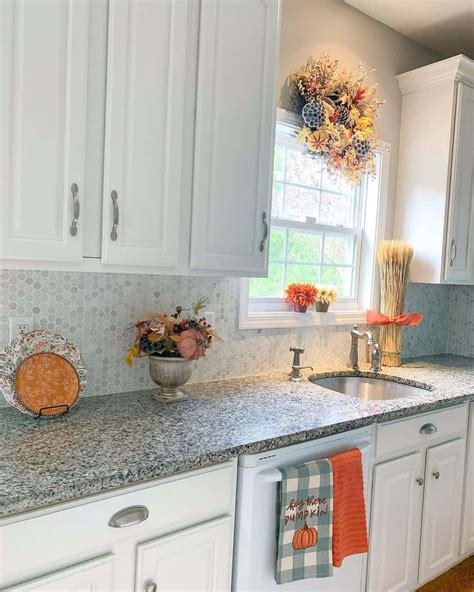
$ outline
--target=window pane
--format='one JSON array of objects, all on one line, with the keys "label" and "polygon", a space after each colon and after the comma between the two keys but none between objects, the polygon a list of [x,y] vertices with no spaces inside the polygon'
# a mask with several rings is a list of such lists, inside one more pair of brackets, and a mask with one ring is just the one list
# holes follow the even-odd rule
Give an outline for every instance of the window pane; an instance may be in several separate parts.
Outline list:
[{"label": "window pane", "polygon": [[321,258],[321,247],[322,239],[321,235],[317,234],[306,233],[290,230],[288,240],[288,260],[295,261],[309,261],[320,262]]},{"label": "window pane", "polygon": [[320,219],[318,220],[321,224],[338,225],[349,227],[353,227],[352,214],[352,197],[350,196],[323,192],[321,195]]},{"label": "window pane", "polygon": [[318,283],[320,280],[320,268],[316,266],[306,265],[288,264],[287,269],[287,276],[286,281],[287,285],[291,283],[298,282]]},{"label": "window pane", "polygon": [[275,146],[274,159],[273,178],[276,180],[282,180],[284,176],[285,152],[285,147],[277,144]]},{"label": "window pane", "polygon": [[324,256],[324,262],[342,265],[353,265],[354,238],[350,237],[326,235],[325,237]]},{"label": "window pane", "polygon": [[294,220],[302,221],[306,221],[306,216],[317,217],[318,213],[319,199],[319,192],[311,189],[300,188],[287,185],[285,188],[285,198],[284,217]]},{"label": "window pane", "polygon": [[288,149],[287,154],[287,171],[286,180],[297,183],[314,187],[319,187],[321,180],[321,159],[313,157],[306,153],[300,150],[296,150]]},{"label": "window pane", "polygon": [[272,217],[282,217],[283,199],[283,185],[278,182],[273,182],[272,199]]},{"label": "window pane", "polygon": [[337,175],[331,176],[327,173],[326,169],[323,168],[322,181],[322,188],[341,193],[348,194],[348,195],[352,194],[354,190],[352,186],[348,183],[342,175],[336,176]]},{"label": "window pane", "polygon": [[276,227],[271,229],[270,238],[270,250],[269,254],[270,260],[283,260],[285,253],[285,248],[286,230]]},{"label": "window pane", "polygon": [[283,296],[283,272],[284,266],[281,264],[270,262],[268,272],[268,278],[252,278],[250,281],[250,297],[267,296],[276,296],[280,297]]},{"label": "window pane", "polygon": [[352,268],[323,267],[322,276],[322,280],[323,284],[333,286],[337,289],[338,297],[352,297]]}]

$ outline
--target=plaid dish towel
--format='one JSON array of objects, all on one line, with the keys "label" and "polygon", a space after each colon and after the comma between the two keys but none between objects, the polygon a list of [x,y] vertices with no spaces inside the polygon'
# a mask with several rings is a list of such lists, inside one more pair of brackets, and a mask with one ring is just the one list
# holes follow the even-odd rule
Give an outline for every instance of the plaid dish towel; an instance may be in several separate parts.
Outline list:
[{"label": "plaid dish towel", "polygon": [[332,544],[333,475],[331,461],[324,459],[306,463],[295,467],[280,469],[282,480],[279,486],[278,538],[277,551],[276,580],[277,584],[283,584],[303,579],[325,577],[333,575]]}]

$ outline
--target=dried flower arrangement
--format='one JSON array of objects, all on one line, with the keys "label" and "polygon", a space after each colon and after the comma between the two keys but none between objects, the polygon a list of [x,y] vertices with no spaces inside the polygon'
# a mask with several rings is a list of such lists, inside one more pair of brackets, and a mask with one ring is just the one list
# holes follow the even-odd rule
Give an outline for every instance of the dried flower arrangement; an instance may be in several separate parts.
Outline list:
[{"label": "dried flower arrangement", "polygon": [[380,107],[384,102],[375,97],[377,84],[367,85],[368,74],[361,65],[359,74],[355,76],[345,70],[338,72],[338,60],[332,60],[326,55],[322,55],[319,59],[309,58],[304,66],[290,77],[292,99],[296,111],[301,114],[302,126],[297,138],[300,143],[304,143],[309,153],[323,158],[330,174],[342,174],[353,185],[359,184],[364,173],[375,175],[375,120],[378,116]]},{"label": "dried flower arrangement", "polygon": [[145,357],[151,354],[169,358],[183,358],[189,360],[195,360],[205,355],[207,349],[211,347],[214,338],[221,342],[223,340],[203,316],[199,316],[200,312],[205,306],[205,301],[201,298],[190,310],[177,306],[173,314],[155,313],[148,314],[146,319],[141,320],[134,324],[136,331],[134,342],[128,351],[125,357],[127,364],[132,365],[135,358]]},{"label": "dried flower arrangement", "polygon": [[308,306],[312,305],[316,302],[317,294],[317,289],[315,285],[310,283],[290,283],[286,289],[286,301],[293,304],[295,312],[306,312]]},{"label": "dried flower arrangement", "polygon": [[387,316],[388,323],[380,326],[380,335],[381,361],[384,366],[401,366],[401,349],[403,336],[401,324],[410,324],[408,319],[397,320],[397,316],[402,314],[404,309],[406,289],[410,265],[413,255],[413,247],[405,242],[397,240],[386,240],[379,243],[377,249],[377,257],[379,262],[381,295],[380,310],[382,314]]}]

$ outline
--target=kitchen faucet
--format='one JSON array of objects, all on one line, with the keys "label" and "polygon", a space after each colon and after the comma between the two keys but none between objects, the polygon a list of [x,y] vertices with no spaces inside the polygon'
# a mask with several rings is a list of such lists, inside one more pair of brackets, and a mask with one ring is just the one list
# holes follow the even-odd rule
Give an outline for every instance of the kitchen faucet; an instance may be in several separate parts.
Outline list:
[{"label": "kitchen faucet", "polygon": [[304,353],[305,349],[298,347],[291,347],[289,352],[294,352],[294,356],[291,373],[288,375],[290,376],[289,380],[293,382],[298,382],[302,381],[305,377],[301,374],[301,370],[305,369],[309,369],[313,370],[313,367],[309,366],[300,366],[300,355]]},{"label": "kitchen faucet", "polygon": [[[350,366],[355,372],[360,370],[358,363],[358,340],[361,339],[367,338],[367,345],[373,345],[373,340],[372,335],[370,331],[360,332],[357,325],[354,325],[351,331],[351,338],[350,361]],[[378,344],[377,346],[377,352],[378,350]],[[375,348],[374,351],[375,354]]]}]

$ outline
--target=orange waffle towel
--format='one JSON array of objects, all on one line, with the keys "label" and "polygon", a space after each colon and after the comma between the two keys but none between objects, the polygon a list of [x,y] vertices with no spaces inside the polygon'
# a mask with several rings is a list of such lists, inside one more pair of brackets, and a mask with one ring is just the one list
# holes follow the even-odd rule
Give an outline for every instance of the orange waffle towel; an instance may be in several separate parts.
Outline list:
[{"label": "orange waffle towel", "polygon": [[333,456],[329,458],[333,468],[333,567],[340,567],[345,557],[356,554],[368,552],[368,541],[366,519],[362,462],[362,456],[360,450],[355,448]]}]

